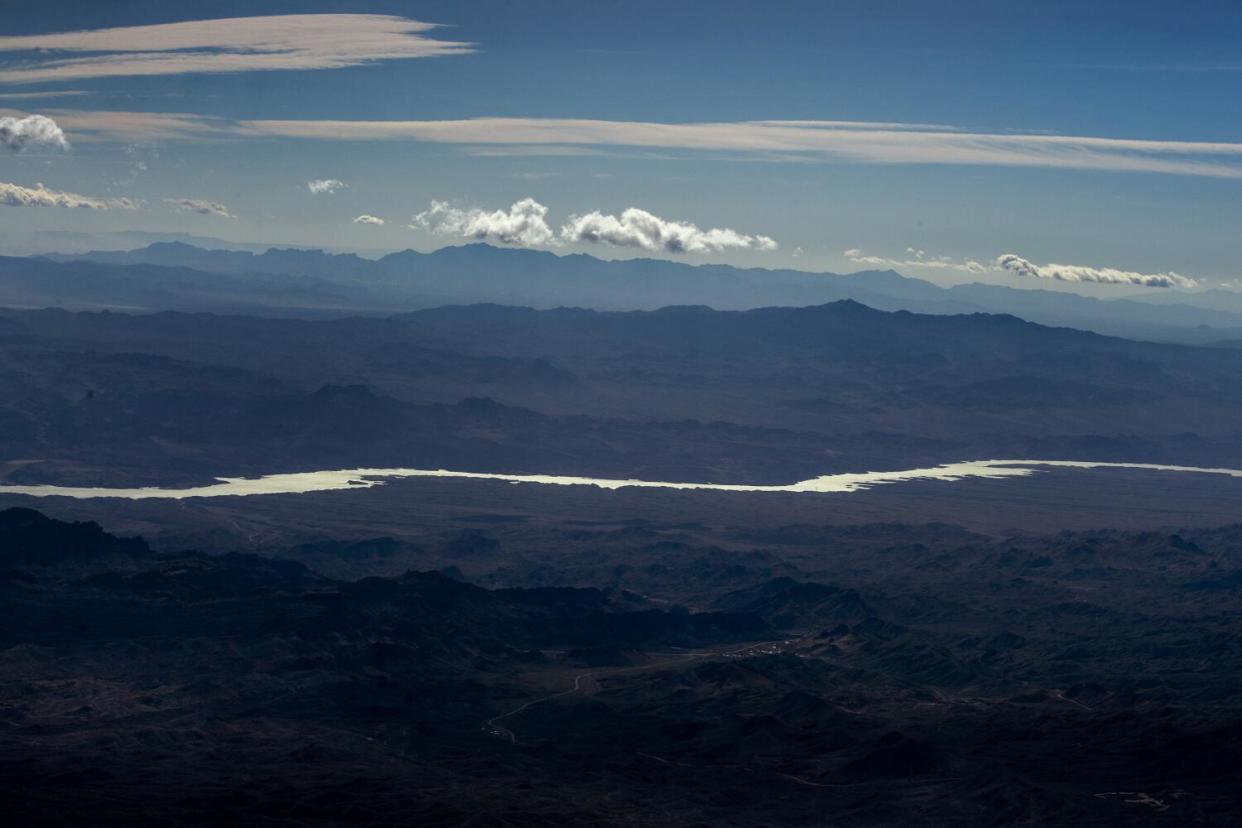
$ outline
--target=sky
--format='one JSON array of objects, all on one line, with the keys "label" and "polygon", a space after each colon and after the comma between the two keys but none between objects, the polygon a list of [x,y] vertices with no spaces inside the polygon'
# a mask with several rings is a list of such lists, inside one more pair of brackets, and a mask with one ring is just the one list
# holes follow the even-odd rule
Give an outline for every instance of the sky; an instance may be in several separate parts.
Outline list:
[{"label": "sky", "polygon": [[1242,5],[1235,2],[835,2],[502,0],[439,2],[194,2],[52,0],[38,4],[0,0],[0,231],[172,232],[249,242],[387,250],[478,241],[616,258],[651,256],[692,262],[839,272],[888,268],[943,284],[979,281],[1104,295],[1242,286]]}]

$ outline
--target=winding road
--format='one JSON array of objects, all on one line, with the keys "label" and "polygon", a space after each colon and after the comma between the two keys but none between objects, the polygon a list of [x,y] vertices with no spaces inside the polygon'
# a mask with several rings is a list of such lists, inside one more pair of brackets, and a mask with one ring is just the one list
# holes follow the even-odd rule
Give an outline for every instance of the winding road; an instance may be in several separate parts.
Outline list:
[{"label": "winding road", "polygon": [[582,680],[590,676],[589,672],[575,676],[573,685],[570,689],[531,700],[508,712],[487,720],[482,728],[493,735],[508,739],[513,744],[518,744],[516,737],[513,731],[498,724],[501,721],[516,715],[535,705],[560,697],[580,692]]}]

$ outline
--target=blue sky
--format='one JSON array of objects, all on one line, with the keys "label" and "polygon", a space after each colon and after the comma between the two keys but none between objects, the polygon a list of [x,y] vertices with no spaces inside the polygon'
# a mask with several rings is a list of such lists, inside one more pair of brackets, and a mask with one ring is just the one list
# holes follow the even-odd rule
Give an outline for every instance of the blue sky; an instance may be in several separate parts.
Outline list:
[{"label": "blue sky", "polygon": [[[942,282],[982,281],[1118,295],[1159,285],[1215,287],[1239,278],[1237,232],[1242,222],[1242,7],[1236,3],[798,2],[297,2],[113,2],[0,3],[0,117],[29,140],[0,151],[0,219],[4,230],[168,230],[237,240],[372,248],[433,247],[473,239],[613,257],[646,256],[843,272],[883,266]],[[36,41],[21,38],[178,22],[187,26]],[[263,16],[348,13],[300,28]],[[264,61],[291,50],[306,58],[295,68],[270,69]],[[235,17],[256,19],[217,31],[192,22]],[[40,114],[63,131],[67,148],[43,129]],[[315,180],[337,180],[347,186],[310,193]],[[270,53],[220,70],[234,55]],[[393,17],[443,25],[420,31]],[[380,61],[368,57],[391,47],[397,54]]]}]

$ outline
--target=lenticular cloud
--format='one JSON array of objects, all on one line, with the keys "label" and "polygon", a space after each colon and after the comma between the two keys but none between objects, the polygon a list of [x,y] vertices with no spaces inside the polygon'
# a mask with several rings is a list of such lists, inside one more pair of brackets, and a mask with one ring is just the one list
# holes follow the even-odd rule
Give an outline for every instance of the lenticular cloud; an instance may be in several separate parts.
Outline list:
[{"label": "lenticular cloud", "polygon": [[473,51],[472,44],[434,39],[428,34],[439,26],[394,15],[329,13],[258,16],[188,21],[139,26],[0,37],[0,52],[31,53],[32,58],[7,63],[0,71],[0,84],[114,77],[262,71],[335,69],[379,62],[462,54]]}]

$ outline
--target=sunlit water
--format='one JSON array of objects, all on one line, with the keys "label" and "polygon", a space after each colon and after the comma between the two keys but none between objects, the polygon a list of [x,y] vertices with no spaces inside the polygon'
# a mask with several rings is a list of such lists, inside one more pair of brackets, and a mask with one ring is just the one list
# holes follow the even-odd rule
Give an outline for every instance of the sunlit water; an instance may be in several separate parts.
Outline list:
[{"label": "sunlit water", "polygon": [[832,474],[785,485],[692,483],[547,475],[529,475],[402,468],[362,468],[265,475],[257,478],[218,478],[216,483],[190,488],[137,487],[133,488],[81,487],[45,485],[0,485],[0,493],[42,497],[55,496],[76,498],[173,499],[271,494],[289,494],[374,487],[394,478],[443,478],[490,480],[521,484],[536,484],[566,486],[593,486],[604,489],[643,488],[773,493],[849,493],[867,490],[874,486],[924,480],[957,481],[974,478],[987,479],[1026,477],[1048,468],[1089,469],[1122,469],[1209,474],[1242,478],[1242,470],[1154,464],[1043,460],[985,460],[946,464],[929,468],[892,471]]}]

